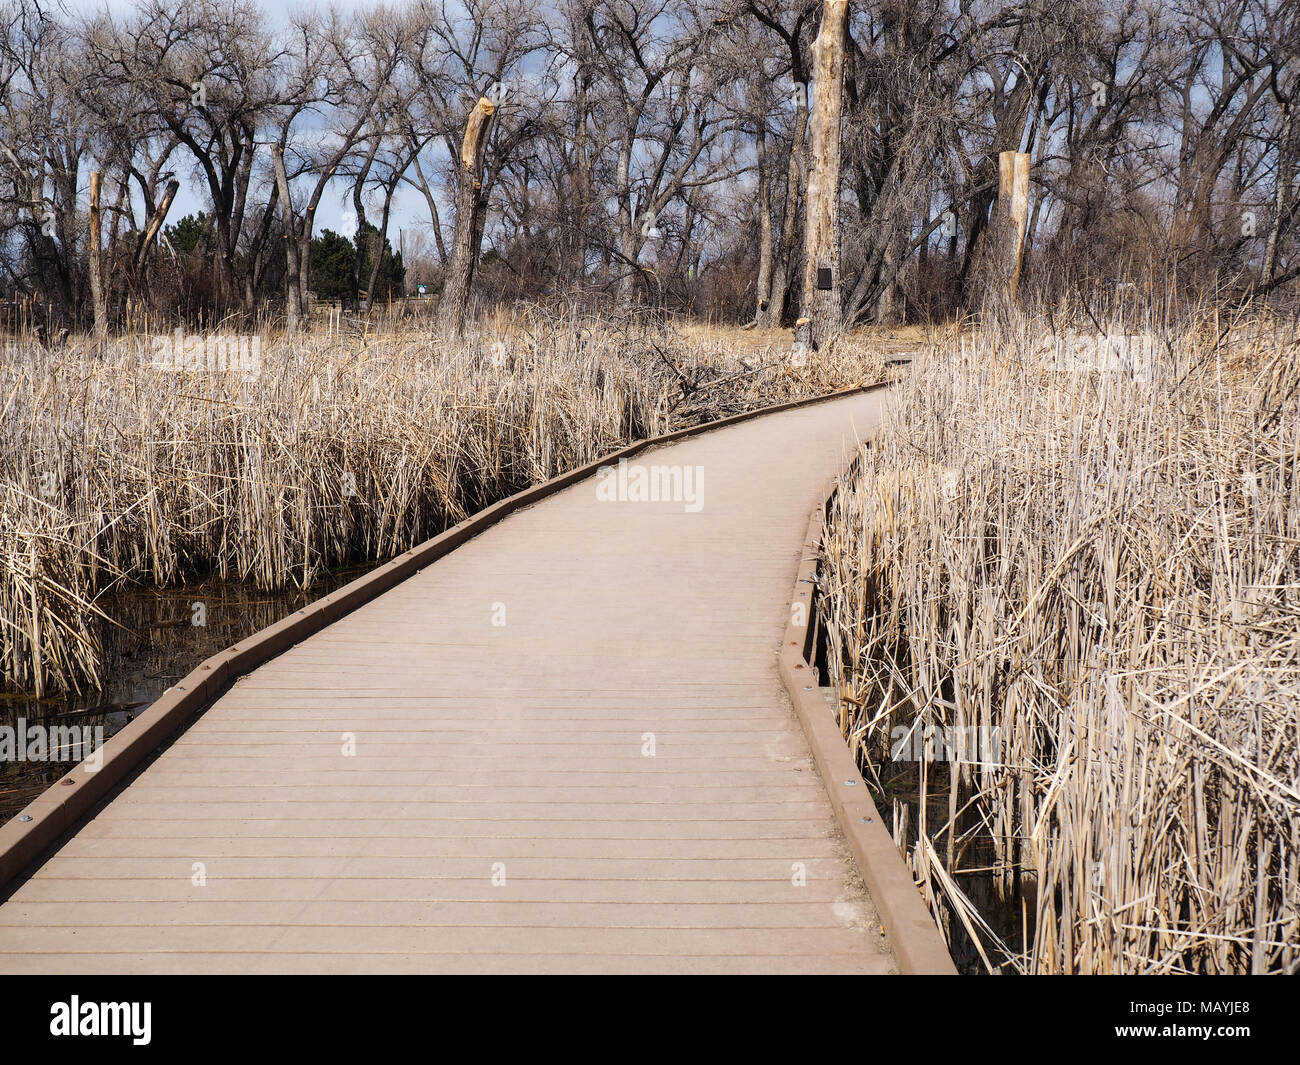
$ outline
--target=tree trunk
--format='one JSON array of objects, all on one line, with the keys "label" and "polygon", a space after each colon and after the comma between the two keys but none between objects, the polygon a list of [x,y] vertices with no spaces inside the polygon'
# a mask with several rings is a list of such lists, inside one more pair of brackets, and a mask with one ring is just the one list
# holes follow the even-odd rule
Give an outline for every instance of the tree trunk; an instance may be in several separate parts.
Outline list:
[{"label": "tree trunk", "polygon": [[148,222],[135,254],[133,262],[133,272],[138,274],[142,268],[149,252],[165,220],[180,184],[178,179],[172,178],[168,183],[160,201]]},{"label": "tree trunk", "polygon": [[780,326],[784,317],[786,297],[793,284],[793,252],[798,217],[799,195],[803,174],[801,155],[808,124],[808,111],[805,92],[797,98],[795,123],[788,162],[785,213],[773,276],[766,320],[760,320],[759,327]]},{"label": "tree trunk", "polygon": [[[636,219],[620,228],[618,251],[625,271],[622,276],[619,289],[619,307],[627,310],[636,303],[638,290],[644,279],[639,260],[642,244],[636,229]],[[648,219],[644,224],[648,225]]]},{"label": "tree trunk", "polygon": [[251,239],[244,271],[246,289],[250,303],[254,302],[255,294],[260,290],[268,259],[276,253],[268,247],[276,219],[280,212],[280,194],[278,185],[273,179],[267,201],[257,228],[256,235]]},{"label": "tree trunk", "polygon": [[301,293],[301,260],[299,254],[298,239],[282,149],[277,143],[272,149],[275,177],[282,209],[286,260],[286,289],[287,293],[286,328],[289,333],[294,333],[298,330],[303,311]]},{"label": "tree trunk", "polygon": [[299,305],[305,315],[310,311],[310,280],[311,242],[314,229],[314,220],[315,204],[309,204],[305,210],[301,233],[298,238],[298,263]]},{"label": "tree trunk", "polygon": [[591,156],[587,126],[588,110],[587,87],[581,67],[576,77],[574,128],[573,181],[574,199],[570,217],[572,228],[567,240],[567,260],[564,271],[570,283],[580,286],[586,281],[586,259],[593,186]]},{"label": "tree trunk", "polygon": [[1263,285],[1269,285],[1276,273],[1277,251],[1280,234],[1288,211],[1291,185],[1291,165],[1292,161],[1291,140],[1293,125],[1292,105],[1288,102],[1282,105],[1285,116],[1278,151],[1278,162],[1275,174],[1275,195],[1272,225],[1267,243],[1261,278]]},{"label": "tree trunk", "polygon": [[755,324],[766,329],[771,320],[764,322],[770,307],[773,265],[773,236],[770,197],[770,182],[766,162],[766,113],[759,115],[756,139],[758,208],[760,238],[759,263],[756,281],[756,299]]},{"label": "tree trunk", "polygon": [[481,215],[485,205],[482,193],[482,171],[488,131],[495,106],[488,98],[480,98],[468,119],[457,176],[455,229],[438,310],[440,328],[446,336],[457,337],[463,332],[472,282],[477,263],[478,244],[482,231]]},{"label": "tree trunk", "polygon": [[100,197],[101,173],[93,170],[90,174],[89,212],[89,276],[93,308],[95,336],[102,339],[107,335],[107,312],[102,273]]},{"label": "tree trunk", "polygon": [[620,145],[617,175],[617,195],[619,202],[619,214],[618,251],[621,261],[622,272],[618,286],[618,304],[621,309],[628,309],[634,301],[637,288],[637,260],[641,247],[636,228],[643,221],[636,216],[630,181],[632,151],[629,137],[625,137]]},{"label": "tree trunk", "polygon": [[[359,310],[362,287],[363,244],[367,255],[375,255],[374,238],[368,231],[369,223],[364,200],[364,186],[370,172],[382,138],[376,136],[371,143],[370,149],[353,183],[352,195],[356,224],[354,243],[356,250],[353,260],[351,291],[354,307]],[[373,304],[370,290],[366,288],[368,308]]]},{"label": "tree trunk", "polygon": [[813,48],[813,98],[811,112],[811,155],[805,207],[806,212],[802,315],[809,319],[813,343],[819,346],[841,332],[840,261],[838,212],[841,142],[842,88],[848,0],[824,0],[821,26]]},{"label": "tree trunk", "polygon": [[990,299],[1015,301],[1018,290],[1028,218],[1029,154],[1006,150],[999,154],[999,190],[992,221],[984,233],[975,258],[971,309]]},{"label": "tree trunk", "polygon": [[883,252],[879,274],[879,286],[880,290],[872,316],[873,321],[878,325],[897,324],[901,316],[898,307],[898,297],[901,286],[901,276],[908,244],[908,233],[899,227],[889,239]]},{"label": "tree trunk", "polygon": [[[372,242],[373,250],[367,284],[367,289],[370,311],[374,310],[378,280],[382,263],[382,258],[387,240],[387,233],[391,215],[391,206],[396,190],[396,181],[400,179],[400,175],[385,187],[385,196],[380,225]],[[481,242],[481,226],[478,236]]]},{"label": "tree trunk", "polygon": [[1016,300],[1022,268],[1028,218],[1028,194],[1030,159],[1028,153],[1008,152],[1000,156],[999,212],[1006,218],[1003,237],[1005,243],[1001,253],[1007,275],[1006,290],[1009,300]]}]

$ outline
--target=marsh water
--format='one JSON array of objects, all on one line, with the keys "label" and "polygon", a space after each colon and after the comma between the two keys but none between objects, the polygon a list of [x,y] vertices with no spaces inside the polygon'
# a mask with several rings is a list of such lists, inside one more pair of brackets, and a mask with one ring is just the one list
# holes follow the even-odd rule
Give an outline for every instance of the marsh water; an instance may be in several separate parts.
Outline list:
[{"label": "marsh water", "polygon": [[[28,733],[35,725],[47,730],[76,726],[88,744],[111,737],[147,708],[163,692],[207,658],[366,573],[368,564],[321,574],[307,590],[267,592],[243,582],[213,579],[171,588],[131,587],[103,596],[98,605],[116,623],[103,628],[106,656],[101,672],[103,688],[37,699],[33,695],[0,692],[0,727]],[[74,750],[42,751],[34,758],[0,758],[0,823],[10,818],[75,765]]]}]

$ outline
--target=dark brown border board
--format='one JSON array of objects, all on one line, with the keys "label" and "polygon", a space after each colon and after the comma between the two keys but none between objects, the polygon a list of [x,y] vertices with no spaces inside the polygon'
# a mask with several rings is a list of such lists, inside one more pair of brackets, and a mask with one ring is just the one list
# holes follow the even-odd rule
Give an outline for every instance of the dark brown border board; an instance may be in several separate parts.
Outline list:
[{"label": "dark brown border board", "polygon": [[96,751],[99,768],[93,769],[93,760],[83,761],[0,827],[0,900],[9,895],[11,882],[55,846],[158,749],[169,742],[240,677],[369,602],[511,514],[595,474],[598,469],[657,446],[763,416],[890,387],[888,381],[756,409],[637,442],[590,463],[507,497],[289,616],[205,660]]},{"label": "dark brown border board", "polygon": [[813,596],[826,513],[825,504],[814,511],[809,523],[779,661],[779,672],[801,724],[838,821],[883,924],[901,971],[909,975],[958,975],[950,953],[862,779],[854,757],[829,709],[810,661],[815,653],[815,605]]}]

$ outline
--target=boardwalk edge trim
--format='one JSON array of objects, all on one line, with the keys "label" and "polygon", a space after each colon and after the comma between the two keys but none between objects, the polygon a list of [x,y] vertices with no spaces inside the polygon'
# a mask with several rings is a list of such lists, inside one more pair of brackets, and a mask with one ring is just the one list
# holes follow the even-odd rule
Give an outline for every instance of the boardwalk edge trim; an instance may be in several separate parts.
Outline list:
[{"label": "boardwalk edge trim", "polygon": [[816,626],[814,591],[827,509],[825,503],[813,511],[803,544],[803,551],[779,659],[779,672],[807,740],[836,817],[869,892],[901,971],[908,975],[958,975],[953,960],[917,886],[861,778],[856,761],[828,707],[809,656],[813,654]]},{"label": "boardwalk edge trim", "polygon": [[103,745],[93,756],[70,770],[0,827],[0,901],[4,900],[104,803],[115,795],[119,785],[174,740],[236,680],[376,598],[512,514],[596,474],[600,468],[666,444],[768,415],[889,388],[888,381],[762,407],[642,440],[492,504],[463,521],[305,607],[206,659]]}]

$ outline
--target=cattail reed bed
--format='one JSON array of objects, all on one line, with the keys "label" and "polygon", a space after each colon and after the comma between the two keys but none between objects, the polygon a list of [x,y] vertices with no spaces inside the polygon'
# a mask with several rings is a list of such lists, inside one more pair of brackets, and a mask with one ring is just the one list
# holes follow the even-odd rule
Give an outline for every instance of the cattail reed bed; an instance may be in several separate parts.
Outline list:
[{"label": "cattail reed bed", "polygon": [[258,337],[234,370],[157,358],[157,340],[141,335],[47,350],[32,339],[7,345],[0,368],[0,611],[0,680],[21,690],[87,690],[100,683],[103,623],[95,602],[124,582],[167,586],[198,578],[237,579],[264,589],[308,588],[324,569],[392,557],[498,499],[641,438],[732,411],[879,379],[884,360],[869,344],[846,342],[816,361],[794,366],[789,349],[773,347],[739,363],[659,325],[548,318],[535,313],[489,324],[476,336],[451,346],[416,329],[375,335],[356,327],[334,336]]},{"label": "cattail reed bed", "polygon": [[[1151,360],[1135,368],[1051,356],[1043,322],[993,327],[955,347],[932,348],[903,382],[877,447],[864,449],[833,501],[824,547],[821,602],[830,682],[840,694],[840,723],[942,928],[974,949],[984,968],[1025,973],[1293,973],[1300,964],[1300,509],[1294,474],[1300,450],[1300,348],[1294,323],[1206,320],[1182,331],[1116,322],[1114,334],[1155,334]],[[1023,914],[1011,936],[1005,917]],[[973,901],[986,888],[993,906]]]}]

